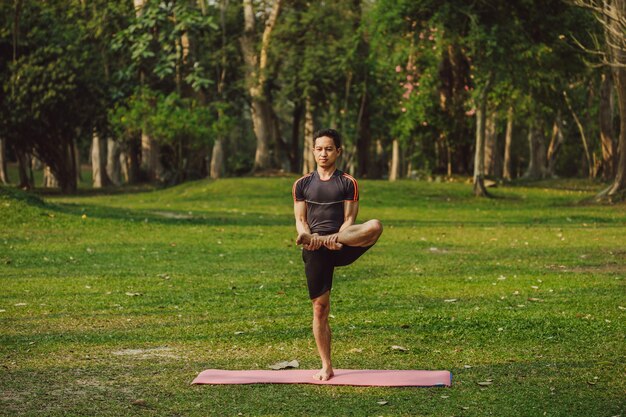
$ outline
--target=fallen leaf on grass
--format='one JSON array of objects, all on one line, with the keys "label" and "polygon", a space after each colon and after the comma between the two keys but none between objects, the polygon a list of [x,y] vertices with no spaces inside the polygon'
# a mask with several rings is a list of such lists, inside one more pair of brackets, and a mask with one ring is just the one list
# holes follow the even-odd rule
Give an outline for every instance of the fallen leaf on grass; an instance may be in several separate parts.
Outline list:
[{"label": "fallen leaf on grass", "polygon": [[450,303],[458,301],[458,299],[445,299],[444,302]]},{"label": "fallen leaf on grass", "polygon": [[377,404],[382,405],[384,405],[388,404],[388,401],[378,401]]},{"label": "fallen leaf on grass", "polygon": [[350,350],[349,349],[348,353],[362,353],[363,351],[363,349],[359,348],[354,348]]},{"label": "fallen leaf on grass", "polygon": [[393,350],[397,350],[403,352],[407,352],[408,350],[408,349],[402,346],[394,345],[390,347]]},{"label": "fallen leaf on grass", "polygon": [[145,407],[147,406],[147,402],[143,399],[139,399],[132,401],[132,403],[131,404],[135,406],[140,406]]},{"label": "fallen leaf on grass", "polygon": [[278,370],[290,368],[297,368],[299,367],[299,363],[296,359],[291,361],[281,361],[269,366],[270,369]]},{"label": "fallen leaf on grass", "polygon": [[125,294],[128,296],[139,296],[143,295],[142,293],[126,292]]},{"label": "fallen leaf on grass", "polygon": [[539,302],[543,302],[543,300],[539,298],[530,297],[529,299],[528,297],[528,301]]},{"label": "fallen leaf on grass", "polygon": [[598,381],[599,378],[598,377],[594,377],[593,380],[589,381],[586,382],[590,385],[596,385]]},{"label": "fallen leaf on grass", "polygon": [[488,386],[493,384],[493,381],[491,380],[488,380],[484,381],[478,382],[478,385],[483,386]]}]

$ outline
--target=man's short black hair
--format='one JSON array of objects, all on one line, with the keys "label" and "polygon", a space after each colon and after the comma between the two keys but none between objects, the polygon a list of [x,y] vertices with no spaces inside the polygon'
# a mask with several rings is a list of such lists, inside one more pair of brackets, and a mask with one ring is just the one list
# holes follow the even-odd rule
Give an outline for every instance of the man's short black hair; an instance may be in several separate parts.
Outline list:
[{"label": "man's short black hair", "polygon": [[313,142],[313,146],[315,146],[315,142],[317,138],[324,137],[324,136],[332,138],[335,145],[337,149],[341,148],[341,142],[342,138],[340,133],[334,129],[326,128],[328,129],[321,129],[314,133]]}]

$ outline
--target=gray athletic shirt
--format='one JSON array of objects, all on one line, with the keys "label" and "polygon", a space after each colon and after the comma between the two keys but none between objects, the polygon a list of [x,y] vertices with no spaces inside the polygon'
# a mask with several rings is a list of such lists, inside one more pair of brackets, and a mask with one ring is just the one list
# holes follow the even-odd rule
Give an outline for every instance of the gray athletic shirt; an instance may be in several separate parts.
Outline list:
[{"label": "gray athletic shirt", "polygon": [[344,201],[358,201],[359,195],[357,181],[351,176],[339,170],[335,170],[330,179],[325,181],[320,179],[319,174],[315,171],[298,179],[293,186],[293,195],[294,201],[305,201],[307,208],[307,222],[312,233],[329,234],[338,232],[344,221]]}]

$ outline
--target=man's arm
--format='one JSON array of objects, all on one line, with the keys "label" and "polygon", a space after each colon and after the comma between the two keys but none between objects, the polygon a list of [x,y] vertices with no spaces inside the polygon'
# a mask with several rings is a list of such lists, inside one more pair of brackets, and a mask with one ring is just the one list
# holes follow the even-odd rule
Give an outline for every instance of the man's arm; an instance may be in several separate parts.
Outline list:
[{"label": "man's arm", "polygon": [[358,201],[354,201],[348,200],[350,201],[344,201],[344,221],[339,231],[341,231],[346,228],[354,224],[356,220],[358,213]]},{"label": "man's arm", "polygon": [[294,212],[296,224],[296,227],[298,235],[305,233],[310,233],[310,229],[307,221],[306,214],[306,201],[294,201]]},{"label": "man's arm", "polygon": [[[307,221],[306,210],[306,201],[294,201],[294,212],[297,232],[299,237],[302,233],[311,234],[310,228]],[[307,244],[303,245],[304,249],[311,250],[316,250],[320,248],[322,244],[322,240],[318,239],[318,234],[313,234],[311,241],[307,246]]]}]

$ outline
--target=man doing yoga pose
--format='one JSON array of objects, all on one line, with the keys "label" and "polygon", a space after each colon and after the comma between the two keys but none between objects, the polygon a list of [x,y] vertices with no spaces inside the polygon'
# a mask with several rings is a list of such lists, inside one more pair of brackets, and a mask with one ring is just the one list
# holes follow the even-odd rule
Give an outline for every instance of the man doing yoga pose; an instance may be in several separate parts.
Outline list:
[{"label": "man doing yoga pose", "polygon": [[330,293],[334,268],[351,264],[376,243],[382,232],[382,223],[378,220],[371,220],[361,224],[355,224],[358,211],[359,192],[356,179],[336,168],[336,162],[342,152],[340,134],[332,129],[324,129],[315,133],[313,141],[313,151],[317,167],[315,171],[298,179],[293,186],[294,211],[298,235],[296,243],[303,246],[302,256],[305,266],[308,288],[313,307],[313,332],[323,367],[313,378],[320,380],[328,380],[334,375],[331,360],[331,332],[328,320],[330,309]]}]

